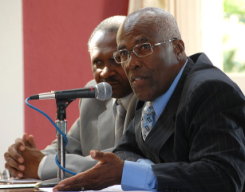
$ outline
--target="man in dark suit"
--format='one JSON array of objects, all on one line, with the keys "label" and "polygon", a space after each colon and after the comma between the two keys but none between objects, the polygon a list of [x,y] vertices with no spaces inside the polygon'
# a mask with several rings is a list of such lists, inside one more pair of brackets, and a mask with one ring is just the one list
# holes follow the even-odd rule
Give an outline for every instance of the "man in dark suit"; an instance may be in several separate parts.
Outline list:
[{"label": "man in dark suit", "polygon": [[[138,190],[150,190],[155,189],[160,191],[223,192],[240,192],[244,186],[245,174],[245,98],[238,86],[227,77],[224,73],[214,66],[205,54],[201,53],[186,57],[184,43],[181,38],[175,19],[169,13],[157,8],[145,8],[129,15],[119,30],[117,36],[118,51],[114,53],[115,60],[123,66],[135,94],[141,100],[138,104],[135,116],[121,142],[114,151],[118,156],[112,153],[105,153],[97,151],[89,152],[93,158],[100,161],[93,168],[61,182],[54,188],[59,190],[76,189],[97,189],[116,184],[121,184],[123,189]],[[135,160],[135,162],[127,160]]]}]

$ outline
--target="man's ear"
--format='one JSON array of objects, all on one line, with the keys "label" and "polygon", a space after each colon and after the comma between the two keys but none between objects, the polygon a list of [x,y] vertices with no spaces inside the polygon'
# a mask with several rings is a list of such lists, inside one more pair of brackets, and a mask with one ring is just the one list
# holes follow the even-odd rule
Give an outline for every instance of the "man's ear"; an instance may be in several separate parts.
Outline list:
[{"label": "man's ear", "polygon": [[184,52],[185,50],[185,46],[183,41],[181,40],[176,40],[172,43],[174,43],[174,50],[177,55],[178,55]]},{"label": "man's ear", "polygon": [[175,40],[173,43],[174,47],[173,45],[174,49],[174,51],[176,55],[176,58],[177,56],[178,60],[181,60],[182,56],[185,51],[185,46],[183,41],[178,39],[179,40]]}]

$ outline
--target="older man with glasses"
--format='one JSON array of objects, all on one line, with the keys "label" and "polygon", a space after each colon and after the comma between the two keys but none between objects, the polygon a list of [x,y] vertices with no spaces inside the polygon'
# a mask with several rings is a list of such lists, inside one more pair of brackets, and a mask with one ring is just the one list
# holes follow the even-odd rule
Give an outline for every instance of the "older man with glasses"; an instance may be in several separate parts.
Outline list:
[{"label": "older man with glasses", "polygon": [[135,94],[139,99],[135,116],[121,142],[113,153],[105,153],[97,151],[89,152],[93,158],[99,161],[93,168],[61,182],[54,190],[82,189],[98,189],[115,184],[121,184],[124,190],[186,191],[191,192],[215,192],[219,191],[226,192],[238,192],[243,190],[245,177],[245,98],[238,86],[227,77],[224,73],[214,66],[204,53],[200,53],[187,57],[185,53],[185,48],[175,20],[168,12],[157,8],[145,8],[130,14],[120,28],[117,35],[117,45],[118,49],[114,54],[115,60],[123,66],[132,88]]}]

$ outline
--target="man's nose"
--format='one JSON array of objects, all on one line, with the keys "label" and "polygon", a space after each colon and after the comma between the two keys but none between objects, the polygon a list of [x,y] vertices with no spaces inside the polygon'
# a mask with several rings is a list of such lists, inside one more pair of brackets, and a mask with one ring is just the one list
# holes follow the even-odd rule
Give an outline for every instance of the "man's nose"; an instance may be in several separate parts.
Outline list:
[{"label": "man's nose", "polygon": [[137,68],[141,65],[140,58],[133,53],[132,52],[131,56],[130,56],[128,61],[127,62],[126,64],[125,62],[125,68],[128,69],[132,69],[130,70],[134,69],[133,70]]},{"label": "man's nose", "polygon": [[113,72],[110,67],[109,67],[106,65],[105,65],[100,74],[101,77],[104,78],[108,78]]}]

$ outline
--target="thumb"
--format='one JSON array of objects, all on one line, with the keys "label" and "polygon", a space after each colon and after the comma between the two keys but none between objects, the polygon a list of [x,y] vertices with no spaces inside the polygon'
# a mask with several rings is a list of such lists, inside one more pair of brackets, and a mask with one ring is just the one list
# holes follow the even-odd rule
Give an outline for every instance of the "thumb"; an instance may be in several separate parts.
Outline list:
[{"label": "thumb", "polygon": [[35,139],[34,141],[34,136],[33,135],[29,135],[28,140],[27,141],[30,147],[36,148]]},{"label": "thumb", "polygon": [[112,160],[116,157],[115,154],[114,154],[110,152],[103,152],[95,150],[91,150],[90,153],[91,157],[96,160],[103,162],[111,161]]},{"label": "thumb", "polygon": [[30,135],[24,134],[23,139],[25,143],[25,145],[32,148],[36,148],[36,146],[33,135]]}]

